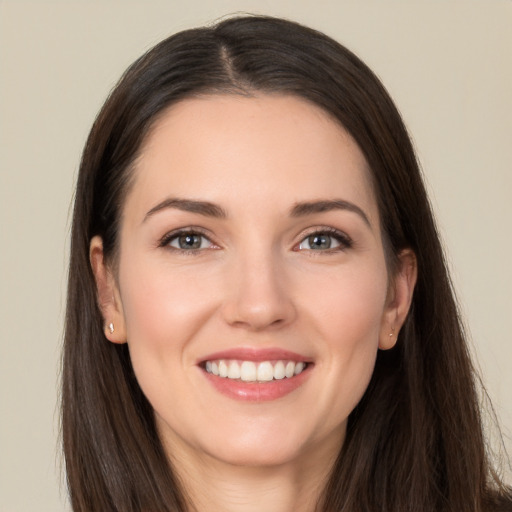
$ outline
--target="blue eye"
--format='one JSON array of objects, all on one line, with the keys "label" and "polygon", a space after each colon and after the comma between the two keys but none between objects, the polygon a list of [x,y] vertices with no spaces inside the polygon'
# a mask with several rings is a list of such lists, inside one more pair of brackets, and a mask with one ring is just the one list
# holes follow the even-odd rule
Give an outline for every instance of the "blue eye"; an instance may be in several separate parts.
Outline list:
[{"label": "blue eye", "polygon": [[199,233],[193,232],[182,232],[165,239],[163,245],[169,246],[175,249],[186,251],[191,251],[205,249],[212,246],[211,241],[203,235]]},{"label": "blue eye", "polygon": [[298,250],[326,251],[331,250],[340,250],[351,246],[351,242],[349,238],[341,233],[337,232],[332,233],[328,231],[319,231],[309,235],[301,241],[298,246]]}]

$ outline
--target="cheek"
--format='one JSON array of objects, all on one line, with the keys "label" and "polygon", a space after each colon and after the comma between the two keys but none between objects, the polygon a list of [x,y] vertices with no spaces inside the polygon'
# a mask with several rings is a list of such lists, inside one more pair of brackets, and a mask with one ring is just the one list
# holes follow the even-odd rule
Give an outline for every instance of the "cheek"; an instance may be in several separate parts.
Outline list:
[{"label": "cheek", "polygon": [[384,274],[379,266],[375,272],[362,271],[336,275],[314,287],[315,293],[310,295],[308,306],[304,305],[304,311],[308,310],[310,321],[306,323],[315,330],[309,336],[320,338],[324,343],[317,343],[320,351],[319,369],[327,379],[322,383],[322,389],[317,389],[318,407],[330,410],[329,424],[333,427],[346,419],[362,397],[369,383],[374,367],[387,296],[387,280],[384,267]]},{"label": "cheek", "polygon": [[126,258],[125,264],[120,273],[120,279],[122,284],[121,295],[129,342],[136,343],[143,339],[147,343],[162,341],[162,336],[166,344],[170,341],[183,339],[193,335],[193,331],[186,333],[199,325],[199,320],[211,311],[215,297],[212,291],[211,274],[191,276],[190,272],[168,267],[163,261],[152,261],[148,264],[139,264],[136,258]]},{"label": "cheek", "polygon": [[121,295],[129,349],[133,367],[139,383],[147,396],[157,396],[162,391],[157,387],[171,375],[178,375],[185,367],[193,368],[196,362],[191,352],[191,342],[215,309],[216,297],[212,292],[212,281],[205,275],[191,279],[190,273],[172,269],[158,261],[143,265],[133,257],[125,259],[120,269]]},{"label": "cheek", "polygon": [[304,310],[309,310],[312,318],[316,318],[317,325],[325,331],[325,336],[335,348],[343,349],[344,346],[355,349],[371,342],[377,346],[381,326],[386,308],[387,286],[387,275],[385,266],[379,262],[374,262],[373,265],[361,265],[353,269],[344,269],[321,276],[316,276],[316,282],[306,282],[302,290],[298,290],[298,297],[308,297],[303,303]]}]

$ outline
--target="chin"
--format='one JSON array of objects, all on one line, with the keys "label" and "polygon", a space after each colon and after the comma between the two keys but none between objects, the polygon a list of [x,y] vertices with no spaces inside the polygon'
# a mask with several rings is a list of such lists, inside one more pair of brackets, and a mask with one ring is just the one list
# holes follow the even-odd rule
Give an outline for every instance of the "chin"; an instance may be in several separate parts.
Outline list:
[{"label": "chin", "polygon": [[234,443],[225,444],[222,449],[216,448],[209,452],[211,456],[221,462],[235,466],[254,467],[275,467],[285,465],[300,459],[302,451],[300,446],[296,446],[292,447],[282,443],[278,446],[274,443],[266,443],[264,442],[245,444],[238,441]]},{"label": "chin", "polygon": [[304,428],[304,423],[300,424],[295,421],[284,421],[278,421],[252,421],[240,422],[237,428],[221,428],[217,431],[225,433],[221,438],[214,434],[215,439],[209,438],[203,446],[204,451],[215,459],[234,466],[263,467],[279,466],[298,463],[307,463],[314,456],[324,452],[326,445],[328,449],[326,455],[330,458],[333,453],[337,454],[342,444],[345,430],[343,425],[342,431],[336,428],[330,432],[322,429]]}]

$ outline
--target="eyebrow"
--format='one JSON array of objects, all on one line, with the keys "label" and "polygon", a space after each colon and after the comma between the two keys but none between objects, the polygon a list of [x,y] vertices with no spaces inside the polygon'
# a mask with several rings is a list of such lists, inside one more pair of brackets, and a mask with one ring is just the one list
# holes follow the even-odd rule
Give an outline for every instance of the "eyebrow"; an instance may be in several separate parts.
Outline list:
[{"label": "eyebrow", "polygon": [[[219,206],[211,202],[187,199],[171,198],[167,198],[149,210],[144,217],[144,222],[153,215],[165,209],[176,209],[188,212],[196,213],[204,216],[224,219],[227,218],[227,213]],[[336,210],[345,210],[355,213],[360,216],[367,225],[371,228],[371,225],[368,217],[362,209],[356,205],[348,201],[339,199],[333,200],[322,200],[296,203],[292,208],[290,214],[293,217],[299,217]]]},{"label": "eyebrow", "polygon": [[367,225],[371,228],[371,224],[367,215],[360,207],[348,201],[339,199],[333,200],[324,200],[296,203],[291,210],[291,217],[300,217],[317,213],[321,213],[336,210],[344,210],[352,212],[360,216]]},{"label": "eyebrow", "polygon": [[188,212],[196,213],[204,216],[224,219],[228,216],[225,211],[219,206],[211,202],[186,199],[172,198],[167,198],[149,210],[144,217],[144,222],[153,215],[165,209],[176,209]]}]

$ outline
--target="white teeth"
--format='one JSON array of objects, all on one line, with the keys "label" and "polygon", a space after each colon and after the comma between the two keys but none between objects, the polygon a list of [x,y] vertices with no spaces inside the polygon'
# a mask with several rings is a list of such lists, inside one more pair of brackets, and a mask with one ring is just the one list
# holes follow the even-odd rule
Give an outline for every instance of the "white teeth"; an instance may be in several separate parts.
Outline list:
[{"label": "white teeth", "polygon": [[256,381],[257,371],[255,363],[250,361],[245,361],[241,364],[240,373],[240,377],[242,381]]},{"label": "white teeth", "polygon": [[233,379],[239,379],[241,376],[240,366],[236,361],[232,361],[229,363],[228,372],[228,378]]},{"label": "white teeth", "polygon": [[273,380],[279,380],[292,377],[301,374],[307,365],[303,362],[285,361],[280,360],[275,362],[267,361],[256,363],[252,361],[222,360],[206,361],[205,368],[207,372],[220,377],[232,379],[240,379],[246,382],[269,382]]},{"label": "white teeth", "polygon": [[228,375],[228,368],[224,360],[220,360],[222,361],[219,361],[218,370],[219,368],[219,376],[222,377],[227,377]]},{"label": "white teeth", "polygon": [[267,361],[268,362],[262,362],[258,364],[257,373],[257,380],[260,381],[269,381],[273,380],[273,368],[271,363]]},{"label": "white teeth", "polygon": [[295,364],[293,361],[289,361],[286,365],[285,371],[285,375],[287,378],[291,378],[294,374],[295,370]]},{"label": "white teeth", "polygon": [[285,367],[283,361],[279,361],[275,364],[273,374],[274,379],[279,380],[284,378],[285,376]]},{"label": "white teeth", "polygon": [[295,365],[295,367],[294,374],[296,375],[300,374],[303,370],[305,366],[303,362],[300,362]]}]

